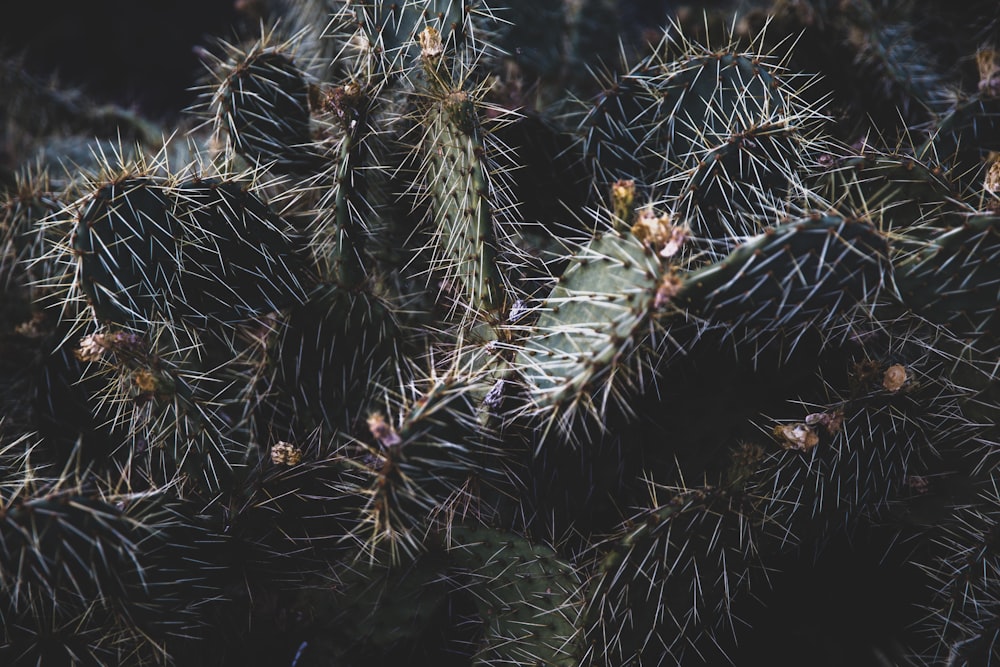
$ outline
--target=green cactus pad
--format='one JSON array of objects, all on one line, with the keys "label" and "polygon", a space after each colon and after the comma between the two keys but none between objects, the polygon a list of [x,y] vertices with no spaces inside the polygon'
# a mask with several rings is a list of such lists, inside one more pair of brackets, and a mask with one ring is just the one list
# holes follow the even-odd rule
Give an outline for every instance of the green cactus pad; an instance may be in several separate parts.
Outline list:
[{"label": "green cactus pad", "polygon": [[0,629],[0,657],[19,656],[11,664],[65,664],[71,654],[118,661],[126,652],[149,658],[163,649],[159,643],[170,637],[192,637],[199,635],[205,620],[199,608],[222,593],[211,582],[211,571],[190,551],[209,544],[205,530],[187,524],[165,492],[119,493],[112,483],[65,471],[60,478],[46,478],[27,465],[4,471],[4,482],[0,490],[0,615],[6,620]]},{"label": "green cactus pad", "polygon": [[601,411],[606,400],[619,400],[619,393],[628,389],[627,367],[634,359],[655,346],[657,295],[663,280],[663,267],[655,253],[632,235],[624,236],[611,232],[597,239],[570,259],[570,264],[549,296],[541,305],[538,320],[528,328],[522,348],[518,350],[515,362],[528,389],[535,410],[557,416],[568,427],[576,410]]},{"label": "green cactus pad", "polygon": [[577,622],[583,605],[578,574],[570,564],[564,561],[549,547],[533,543],[521,536],[480,526],[454,525],[450,532],[449,559],[460,569],[452,575],[475,599],[485,630],[483,639],[474,659],[475,665],[544,665],[554,667],[577,667],[585,653],[582,632]]},{"label": "green cactus pad", "polygon": [[614,76],[602,83],[604,89],[585,110],[577,128],[583,154],[587,157],[596,173],[599,187],[606,187],[619,179],[632,179],[641,184],[651,184],[662,167],[663,157],[655,155],[655,147],[650,145],[650,132],[659,129],[657,121],[667,111],[659,107],[648,62],[625,74]]},{"label": "green cactus pad", "polygon": [[217,122],[230,136],[235,152],[254,164],[271,165],[278,171],[290,173],[308,173],[322,164],[322,158],[313,144],[310,123],[309,88],[304,76],[290,55],[275,47],[260,47],[243,56],[227,73],[217,94],[219,114]]},{"label": "green cactus pad", "polygon": [[184,222],[185,236],[183,273],[178,277],[178,293],[173,296],[185,320],[202,323],[210,321],[232,324],[255,317],[261,317],[305,301],[307,264],[302,247],[296,247],[294,231],[288,223],[273,212],[268,205],[239,183],[214,179],[200,179],[181,184],[170,192],[178,203],[177,214]]},{"label": "green cactus pad", "polygon": [[479,124],[477,106],[470,94],[460,90],[443,92],[444,97],[426,111],[423,145],[426,163],[425,178],[431,203],[433,250],[432,267],[440,269],[446,282],[452,285],[461,309],[497,316],[503,309],[506,296],[497,264],[498,246],[491,201],[497,194],[493,190],[482,128]]},{"label": "green cactus pad", "polygon": [[436,631],[435,624],[446,622],[449,586],[443,575],[448,569],[440,554],[424,554],[411,563],[390,567],[386,565],[361,562],[338,568],[335,581],[317,581],[303,588],[296,598],[295,609],[316,635],[306,652],[306,665],[326,665],[331,656],[357,660],[357,664],[377,664],[391,655],[403,655],[414,652],[422,641]]},{"label": "green cactus pad", "polygon": [[936,237],[923,251],[901,260],[896,269],[896,283],[904,304],[920,315],[938,324],[946,325],[959,336],[971,338],[986,351],[996,346],[1000,316],[1000,269],[997,264],[1000,251],[1000,217],[989,215],[978,215],[966,219],[963,225]]},{"label": "green cactus pad", "polygon": [[811,175],[809,185],[820,197],[843,210],[866,211],[883,233],[905,234],[907,239],[916,240],[946,224],[946,213],[954,208],[953,202],[959,198],[958,186],[952,181],[944,166],[927,157],[921,159],[899,152],[884,152],[865,146],[861,152],[841,156],[827,155],[821,157],[815,174]]},{"label": "green cactus pad", "polygon": [[765,56],[685,45],[686,55],[675,61],[666,61],[659,52],[647,57],[627,74],[612,80],[580,125],[583,148],[598,175],[597,184],[601,189],[621,178],[632,179],[642,188],[675,201],[688,219],[694,234],[707,240],[706,249],[718,252],[711,240],[727,249],[739,239],[755,234],[759,229],[743,213],[760,214],[768,211],[796,178],[796,171],[822,115],[798,96],[802,93],[778,75],[780,68]]},{"label": "green cactus pad", "polygon": [[748,341],[760,341],[781,331],[794,336],[811,327],[824,328],[848,312],[858,303],[870,303],[883,284],[888,252],[887,240],[866,221],[831,215],[815,215],[786,222],[743,244],[722,261],[687,275],[674,303],[709,323],[730,328],[733,338],[742,336]]},{"label": "green cactus pad", "polygon": [[[940,115],[933,127],[933,132],[921,149],[922,153],[934,154],[956,165],[955,173],[963,180],[979,175],[982,162],[993,152],[1000,151],[1000,96],[983,94],[960,97],[948,111]],[[976,188],[978,182],[971,185]]]},{"label": "green cactus pad", "polygon": [[720,659],[727,648],[726,634],[732,635],[731,603],[752,584],[757,528],[738,497],[717,489],[696,489],[676,492],[669,501],[644,511],[622,528],[621,534],[608,542],[595,577],[588,587],[587,627],[589,640],[598,650],[598,664],[686,664],[685,657],[693,653]]},{"label": "green cactus pad", "polygon": [[400,72],[417,64],[421,49],[417,36],[429,25],[438,30],[447,49],[460,51],[477,39],[477,33],[494,21],[491,10],[480,1],[461,3],[448,0],[405,0],[401,2],[388,2],[378,0],[374,2],[351,2],[350,6],[355,24],[360,27],[372,54],[385,60],[381,71],[390,75]]},{"label": "green cactus pad", "polygon": [[59,278],[60,268],[50,258],[51,250],[60,239],[62,229],[51,221],[62,208],[60,200],[63,193],[54,192],[47,168],[25,169],[15,176],[15,186],[9,194],[0,194],[0,278],[0,284],[27,286],[31,283],[54,283]]},{"label": "green cactus pad", "polygon": [[275,380],[283,395],[290,398],[291,422],[310,429],[322,424],[329,429],[355,430],[361,412],[371,399],[377,386],[393,379],[386,373],[396,355],[397,338],[400,334],[393,315],[386,304],[367,292],[352,293],[336,287],[321,287],[303,304],[292,309],[281,330],[272,352]]},{"label": "green cactus pad", "polygon": [[103,381],[103,386],[92,398],[95,414],[108,422],[121,442],[111,457],[158,484],[171,484],[181,472],[193,486],[216,491],[230,480],[234,469],[251,460],[256,444],[247,407],[257,403],[257,375],[262,351],[252,343],[234,343],[222,337],[161,323],[151,327],[148,336],[104,329],[82,338],[76,353],[91,363],[86,377]]},{"label": "green cactus pad", "polygon": [[892,505],[911,490],[912,476],[940,464],[940,457],[950,450],[970,455],[970,444],[982,437],[983,425],[972,422],[962,406],[963,391],[957,389],[953,379],[979,372],[961,368],[959,359],[948,355],[949,345],[932,326],[910,317],[893,318],[885,309],[876,320],[854,322],[850,327],[853,333],[816,378],[816,388],[793,397],[760,427],[772,432],[769,455],[752,478],[750,493],[765,500],[761,510],[789,532],[817,540],[845,529],[849,530],[892,509]]},{"label": "green cactus pad", "polygon": [[77,258],[77,282],[99,318],[127,327],[141,329],[158,315],[171,319],[172,295],[179,290],[178,278],[183,264],[180,250],[184,226],[175,214],[172,200],[164,187],[145,177],[131,177],[103,185],[90,198],[80,214],[72,239],[72,245]]},{"label": "green cactus pad", "polygon": [[365,468],[371,480],[366,492],[369,498],[359,537],[373,548],[385,542],[396,559],[400,548],[408,552],[420,551],[424,534],[434,526],[445,528],[473,509],[489,514],[494,492],[505,484],[506,467],[505,456],[481,427],[477,408],[471,401],[477,388],[452,376],[432,380],[399,407],[398,415],[385,416],[378,412],[371,413],[368,423],[373,442]]},{"label": "green cactus pad", "polygon": [[973,503],[950,504],[926,534],[921,536],[922,549],[915,552],[911,565],[925,576],[925,588],[920,599],[921,613],[915,651],[925,664],[941,663],[964,667],[991,663],[1000,658],[1000,651],[994,639],[1000,625],[996,604],[1000,597],[1000,498],[997,493],[997,478],[991,474]]},{"label": "green cactus pad", "polygon": [[672,108],[674,128],[670,129],[671,154],[687,164],[698,160],[699,151],[714,148],[745,131],[760,130],[764,136],[777,132],[784,134],[795,128],[784,119],[787,105],[780,81],[765,59],[757,56],[721,51],[670,63],[662,80],[657,82],[657,90]]},{"label": "green cactus pad", "polygon": [[366,497],[357,491],[365,481],[342,447],[327,453],[314,442],[297,442],[272,440],[270,449],[244,478],[239,489],[235,489],[224,511],[230,513],[218,524],[225,527],[225,537],[232,543],[233,555],[229,563],[242,577],[286,582],[300,586],[308,576],[324,571],[331,561],[354,558],[357,545],[345,538],[358,527]]}]

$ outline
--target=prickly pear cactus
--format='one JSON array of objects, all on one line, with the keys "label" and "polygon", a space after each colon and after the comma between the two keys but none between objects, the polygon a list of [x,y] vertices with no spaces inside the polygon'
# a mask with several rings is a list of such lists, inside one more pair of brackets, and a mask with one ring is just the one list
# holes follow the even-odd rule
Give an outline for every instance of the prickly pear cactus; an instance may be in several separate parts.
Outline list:
[{"label": "prickly pear cactus", "polygon": [[[919,3],[734,0],[652,16],[641,4],[599,1],[490,4],[437,1],[265,0],[237,4],[248,18],[222,41],[204,44],[199,102],[163,126],[32,78],[13,61],[0,61],[0,442],[0,663],[7,665],[329,665],[412,664],[590,667],[747,664],[784,664],[976,667],[995,663],[1000,385],[996,335],[1000,198],[1000,9],[979,0],[931,8]],[[898,564],[872,590],[832,590],[820,615],[799,576],[813,582],[852,579],[849,564]],[[858,609],[886,609],[862,631],[848,625]],[[775,630],[790,595],[794,630]]]}]

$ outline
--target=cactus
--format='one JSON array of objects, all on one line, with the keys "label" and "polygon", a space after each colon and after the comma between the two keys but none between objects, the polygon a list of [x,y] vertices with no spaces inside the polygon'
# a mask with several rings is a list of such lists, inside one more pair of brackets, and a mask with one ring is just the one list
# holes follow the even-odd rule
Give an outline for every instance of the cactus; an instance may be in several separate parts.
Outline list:
[{"label": "cactus", "polygon": [[[0,167],[0,433],[1,654],[7,664],[381,664],[395,661],[566,666],[744,664],[748,632],[768,618],[765,606],[791,561],[836,559],[836,546],[863,532],[886,538],[855,543],[862,559],[907,563],[918,624],[893,637],[898,663],[978,665],[994,658],[993,547],[998,402],[995,327],[997,16],[987,5],[934,9],[941,36],[910,2],[895,12],[880,2],[720,2],[696,16],[686,10],[655,18],[602,1],[534,6],[516,2],[506,12],[481,3],[264,0],[242,8],[263,19],[258,34],[208,47],[201,101],[171,139],[134,114],[100,108],[3,68],[0,77],[14,93],[0,108],[15,136]],[[106,121],[122,127],[122,141],[109,149]]]},{"label": "cactus", "polygon": [[868,222],[839,216],[813,214],[797,220],[790,220],[767,230],[759,237],[740,246],[721,262],[695,271],[684,277],[682,286],[673,298],[673,303],[709,323],[726,327],[726,336],[744,336],[746,342],[761,346],[763,337],[780,332],[792,338],[813,326],[826,330],[840,317],[848,314],[856,303],[872,303],[882,285],[888,257],[888,242]]},{"label": "cactus", "polygon": [[170,309],[168,299],[178,291],[177,279],[182,263],[177,242],[182,236],[182,224],[173,212],[171,203],[162,188],[147,178],[125,178],[97,189],[80,216],[72,241],[73,248],[79,257],[76,283],[86,295],[97,315],[124,326],[140,327],[163,309]]},{"label": "cactus", "polygon": [[896,281],[903,300],[911,309],[933,322],[944,325],[961,337],[973,340],[978,348],[985,352],[993,349],[996,344],[995,332],[996,298],[991,289],[996,281],[989,273],[995,251],[998,219],[988,215],[978,215],[962,220],[962,226],[941,234],[922,252],[900,265],[896,273]]},{"label": "cactus", "polygon": [[[48,663],[131,660],[138,664],[163,664],[166,660],[164,641],[198,637],[204,628],[198,606],[218,595],[209,571],[186,551],[205,536],[183,519],[177,500],[162,492],[134,493],[111,481],[92,477],[85,471],[54,471],[34,464],[31,447],[25,455],[23,438],[4,445],[2,550],[3,572],[0,588],[5,622],[0,651],[14,665],[26,660]],[[173,585],[179,580],[185,581],[184,588]]]},{"label": "cactus", "polygon": [[310,114],[310,87],[297,65],[289,43],[274,43],[271,35],[266,36],[248,52],[242,52],[235,46],[229,48],[230,58],[217,70],[220,84],[212,101],[218,133],[225,132],[233,141],[233,151],[254,164],[273,166],[276,170],[293,173],[308,173],[322,163],[322,155],[314,148]]},{"label": "cactus", "polygon": [[477,111],[479,93],[463,89],[464,81],[471,74],[461,70],[465,63],[450,64],[443,56],[443,41],[436,29],[428,28],[419,34],[423,50],[421,56],[427,80],[427,94],[430,99],[422,124],[424,135],[419,142],[427,154],[423,162],[430,201],[429,214],[435,226],[432,243],[436,249],[432,265],[440,264],[445,283],[454,283],[458,307],[469,310],[476,319],[496,320],[504,310],[506,296],[498,264],[498,242],[491,201],[497,197],[493,192],[491,168],[484,158],[491,154],[484,145],[484,131],[479,122]]},{"label": "cactus", "polygon": [[477,651],[472,663],[479,665],[506,663],[522,664],[577,665],[583,656],[582,632],[577,621],[582,607],[578,577],[572,566],[560,560],[554,550],[543,545],[532,544],[519,535],[499,533],[481,527],[455,526],[447,534],[452,544],[448,554],[458,571],[451,576],[474,597],[480,617],[486,625],[482,644]]},{"label": "cactus", "polygon": [[[632,383],[641,382],[643,347],[655,348],[656,318],[660,291],[665,279],[664,270],[655,254],[632,234],[624,236],[612,231],[591,243],[574,257],[546,301],[537,320],[530,327],[532,335],[518,352],[518,363],[535,408],[564,422],[563,430],[570,431],[577,410],[597,412],[607,400],[627,403],[627,398],[617,395]],[[634,380],[627,377],[633,363],[638,369]],[[603,384],[605,395],[592,391]]]},{"label": "cactus", "polygon": [[731,600],[749,586],[756,551],[753,520],[743,517],[739,501],[720,490],[689,490],[671,494],[671,499],[643,512],[625,527],[604,556],[588,594],[588,628],[591,639],[601,653],[598,664],[682,664],[689,650],[710,661],[718,647],[725,651],[725,638],[700,626],[725,626],[735,622],[730,617]]},{"label": "cactus", "polygon": [[[374,444],[368,447],[370,486],[364,492],[369,498],[360,530],[371,533],[369,537],[359,534],[359,539],[375,548],[386,541],[395,560],[397,550],[420,551],[423,533],[436,526],[447,527],[467,514],[488,517],[495,511],[491,504],[505,484],[504,454],[490,440],[489,435],[477,432],[479,423],[466,386],[454,375],[430,379],[427,387],[398,407],[398,414],[387,418],[382,412],[373,412],[366,421]],[[407,389],[411,393],[418,385]]]},{"label": "cactus", "polygon": [[235,184],[202,179],[172,187],[146,176],[125,176],[100,187],[83,205],[71,242],[78,261],[74,286],[83,292],[98,318],[139,331],[148,323],[158,318],[173,322],[208,320],[225,324],[258,317],[303,300],[304,260],[297,259],[288,224],[272,213],[262,201]]},{"label": "cactus", "polygon": [[[803,98],[810,82],[797,83],[794,77],[781,77],[782,63],[764,54],[739,52],[735,44],[714,51],[691,43],[674,44],[670,34],[657,50],[611,86],[580,124],[584,151],[592,160],[598,183],[606,187],[618,179],[634,179],[644,187],[646,196],[663,197],[688,220],[696,238],[705,243],[707,249],[724,254],[732,245],[759,232],[752,220],[772,206],[772,200],[794,186],[798,164],[811,149],[821,114]],[[670,61],[664,57],[673,48],[682,49],[682,56]]]}]

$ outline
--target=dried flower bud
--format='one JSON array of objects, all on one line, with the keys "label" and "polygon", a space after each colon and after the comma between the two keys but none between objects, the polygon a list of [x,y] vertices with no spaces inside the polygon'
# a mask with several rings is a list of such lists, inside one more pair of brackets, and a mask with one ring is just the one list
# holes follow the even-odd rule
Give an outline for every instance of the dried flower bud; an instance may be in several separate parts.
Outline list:
[{"label": "dried flower bud", "polygon": [[673,256],[678,252],[687,239],[689,234],[687,229],[682,227],[675,226],[670,229],[670,235],[660,252],[660,256],[666,258]]},{"label": "dried flower bud", "polygon": [[773,433],[783,448],[806,452],[814,448],[819,442],[819,438],[815,431],[808,425],[804,423],[799,423],[795,424],[783,424],[775,426]]},{"label": "dried flower bud", "polygon": [[81,339],[79,345],[74,354],[77,359],[82,362],[95,362],[101,360],[107,348],[103,340],[105,334],[90,334]]},{"label": "dried flower bud", "polygon": [[890,367],[885,371],[882,384],[886,391],[893,393],[898,392],[906,383],[908,379],[908,375],[904,366],[897,364]]},{"label": "dried flower bud", "polygon": [[134,384],[139,391],[143,393],[150,394],[156,392],[158,385],[154,373],[146,369],[142,369],[134,371],[132,378]]},{"label": "dried flower bud", "polygon": [[839,432],[842,427],[844,416],[842,411],[838,410],[833,412],[817,413],[813,413],[806,416],[805,423],[810,426],[821,425],[829,435]]},{"label": "dried flower bud", "polygon": [[372,413],[367,420],[367,424],[371,433],[383,448],[389,448],[401,444],[402,440],[398,434],[381,413]]},{"label": "dried flower bud", "polygon": [[344,85],[327,90],[321,102],[322,109],[334,113],[346,129],[350,129],[356,121],[359,115],[359,109],[364,102],[363,88],[356,82],[350,82]]},{"label": "dried flower bud", "polygon": [[302,456],[302,450],[293,444],[286,441],[280,441],[272,446],[271,453],[271,458],[272,462],[278,465],[286,465],[291,466],[296,465],[301,462]]},{"label": "dried flower bud", "polygon": [[639,212],[636,222],[631,231],[642,242],[650,245],[663,257],[670,257],[676,254],[688,237],[688,230],[684,227],[671,224],[671,218],[669,214],[658,215],[652,207],[646,207]]},{"label": "dried flower bud", "polygon": [[427,26],[418,36],[419,43],[421,47],[421,55],[426,60],[436,60],[443,54],[444,50],[442,39],[439,31],[435,28],[431,26]]},{"label": "dried flower bud", "polygon": [[1000,51],[992,48],[982,48],[977,53],[977,62],[979,70],[980,79],[978,87],[981,94],[987,97],[1000,97]]},{"label": "dried flower bud", "polygon": [[113,333],[98,333],[88,335],[82,338],[74,356],[81,361],[86,362],[100,361],[107,352],[132,357],[143,354],[145,350],[145,341],[137,334],[122,332]]},{"label": "dried flower bud", "polygon": [[489,408],[496,408],[501,404],[504,391],[505,382],[502,378],[497,380],[483,400],[483,406]]},{"label": "dried flower bud", "polygon": [[989,165],[984,182],[984,189],[989,193],[1000,198],[1000,153],[991,153]]},{"label": "dried flower bud", "polygon": [[658,241],[664,237],[666,229],[670,227],[670,219],[668,215],[660,215],[650,206],[646,206],[639,211],[636,222],[633,226],[631,230],[634,236],[644,243],[656,245]]},{"label": "dried flower bud", "polygon": [[671,272],[664,276],[657,290],[654,300],[653,306],[655,310],[659,310],[665,307],[679,293],[683,286],[683,282],[675,273]]},{"label": "dried flower bud", "polygon": [[616,217],[623,221],[629,221],[632,215],[635,197],[635,184],[634,180],[629,180],[621,179],[612,184],[612,209]]}]

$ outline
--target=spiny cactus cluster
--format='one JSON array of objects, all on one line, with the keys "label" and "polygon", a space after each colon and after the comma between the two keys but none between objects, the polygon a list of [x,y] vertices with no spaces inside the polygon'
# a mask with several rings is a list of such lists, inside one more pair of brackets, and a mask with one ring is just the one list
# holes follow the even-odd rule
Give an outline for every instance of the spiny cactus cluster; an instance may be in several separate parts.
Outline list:
[{"label": "spiny cactus cluster", "polygon": [[[893,563],[908,585],[884,625],[860,637],[798,615],[817,639],[811,656],[793,654],[794,638],[773,637],[766,664],[981,666],[1000,659],[998,324],[1000,320],[1000,12],[992,3],[742,1],[704,12],[682,7],[647,24],[610,1],[510,3],[507,8],[442,1],[275,0],[247,5],[264,25],[258,34],[208,48],[201,100],[176,130],[70,99],[4,67],[9,165],[4,165],[0,257],[0,662],[6,665],[357,665],[390,664],[604,666],[761,664],[761,634],[779,614],[785,571],[813,562],[815,580],[834,579],[830,556],[851,543],[852,562]],[[111,143],[101,124],[113,121],[121,138]],[[862,610],[868,600],[830,602]]]}]

